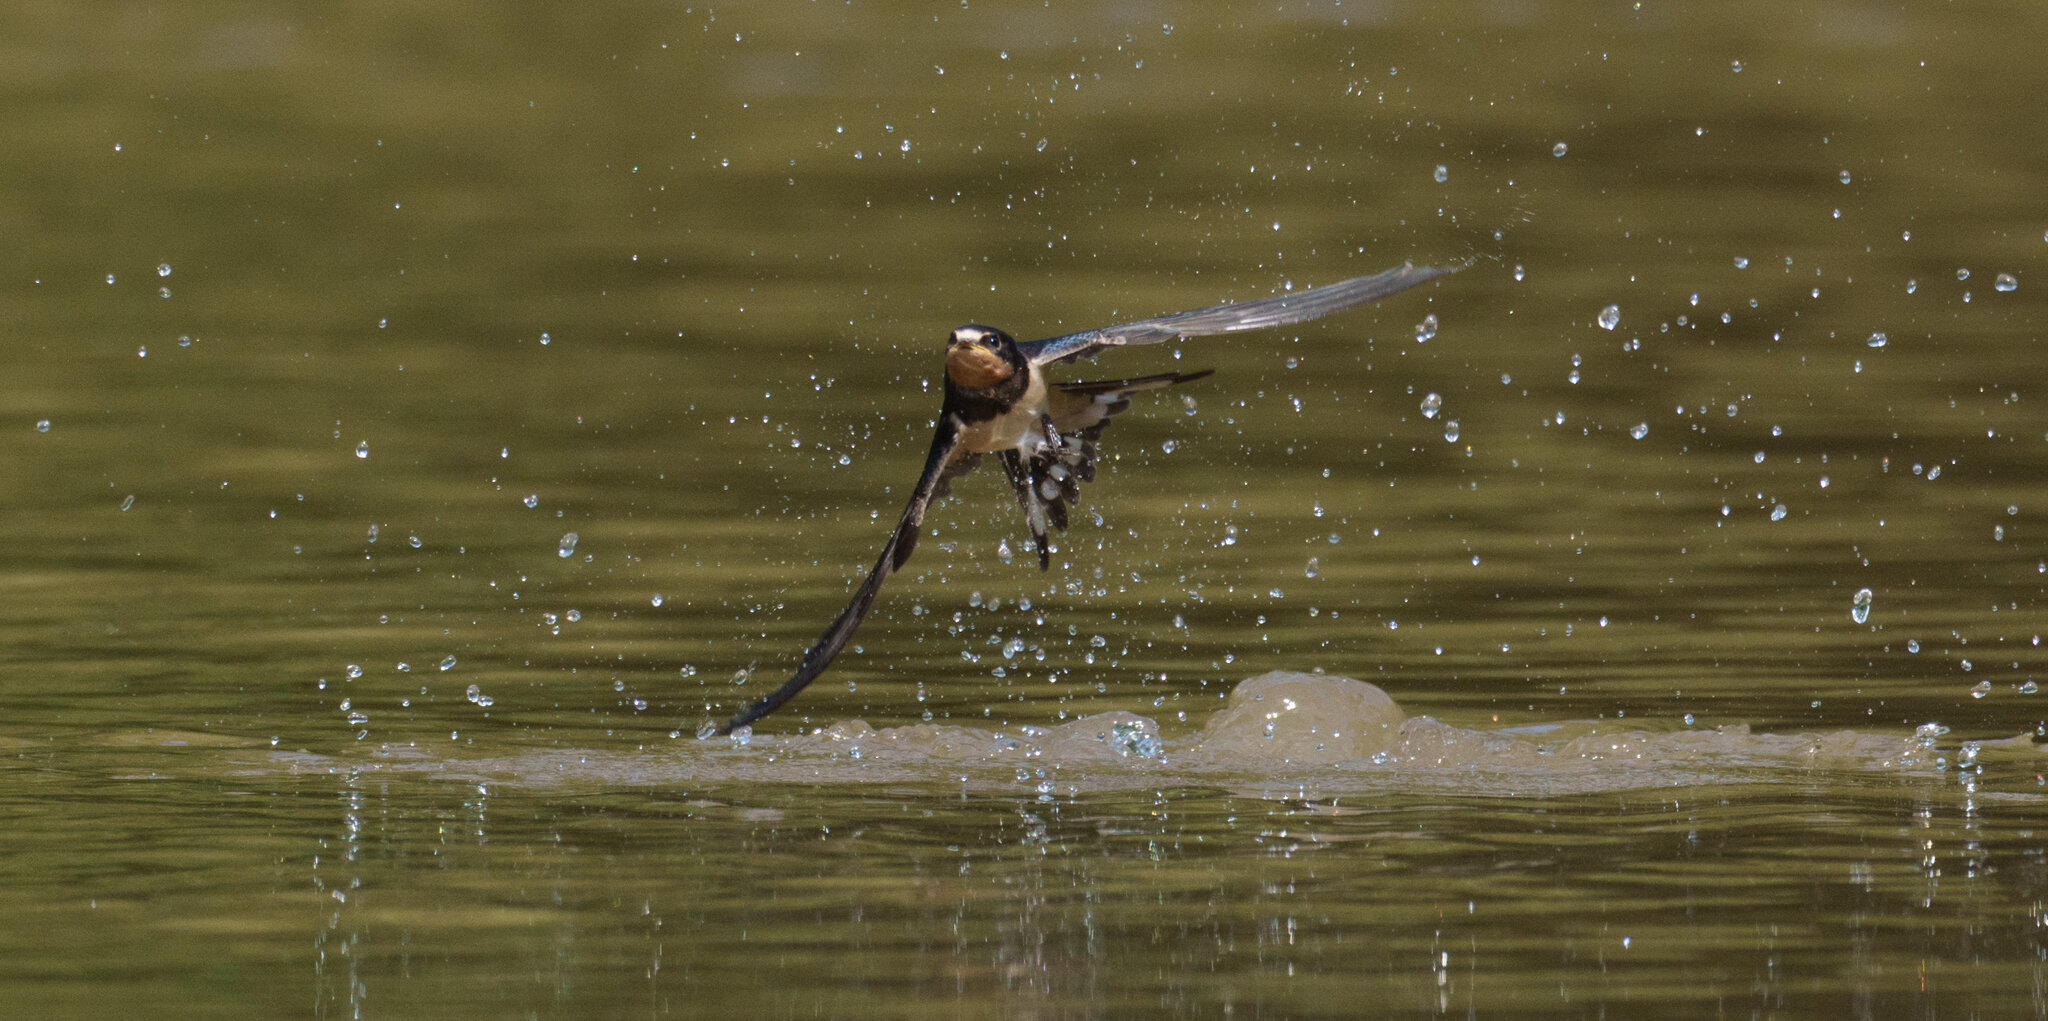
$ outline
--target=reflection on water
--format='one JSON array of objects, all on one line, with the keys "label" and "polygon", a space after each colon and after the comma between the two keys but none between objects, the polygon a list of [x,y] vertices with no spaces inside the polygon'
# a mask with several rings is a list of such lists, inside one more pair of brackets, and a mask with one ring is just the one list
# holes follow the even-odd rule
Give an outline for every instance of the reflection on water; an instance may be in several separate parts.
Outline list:
[{"label": "reflection on water", "polygon": [[[902,1016],[1003,1003],[1005,1013],[1351,1013],[1363,993],[1388,1012],[1567,1011],[1641,1000],[1758,1014],[2038,1013],[2043,978],[2040,753],[2027,741],[1965,745],[1940,732],[1762,735],[1739,728],[1624,731],[1585,721],[1478,731],[1408,716],[1374,687],[1340,678],[1276,674],[1245,682],[1200,731],[1162,737],[1155,722],[1126,712],[1011,732],[926,724],[879,730],[851,720],[808,734],[735,742],[680,739],[635,751],[541,743],[482,756],[460,745],[363,747],[335,757],[185,733],[119,734],[41,752],[50,761],[100,761],[91,744],[120,749],[132,774],[45,780],[9,797],[0,849],[88,898],[10,897],[9,960],[39,931],[78,954],[77,986],[40,985],[52,1007],[108,1002],[93,990],[115,980],[132,995],[193,981],[250,1008],[349,1016],[392,1012],[485,1017],[541,1001],[566,1014]],[[212,864],[266,861],[260,897]],[[103,792],[88,805],[55,806],[36,792],[59,786]],[[246,986],[234,976],[281,969],[292,995]],[[124,963],[140,953],[179,980],[144,978]],[[64,856],[49,850],[58,832],[74,834]],[[275,935],[298,934],[280,958]]]}]

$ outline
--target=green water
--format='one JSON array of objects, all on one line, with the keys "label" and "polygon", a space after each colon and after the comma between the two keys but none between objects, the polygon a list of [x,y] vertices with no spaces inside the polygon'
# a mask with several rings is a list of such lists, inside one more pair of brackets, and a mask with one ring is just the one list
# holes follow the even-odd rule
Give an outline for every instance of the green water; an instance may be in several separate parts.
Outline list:
[{"label": "green water", "polygon": [[[1741,1016],[1998,1017],[2048,1015],[2048,796],[2038,739],[2048,584],[2048,358],[2038,266],[2048,254],[2048,130],[2032,83],[2048,18],[2029,5],[1295,5],[1282,8],[788,5],[748,7],[29,5],[0,34],[0,235],[0,754],[0,994],[21,1017]],[[1408,259],[1472,267],[1374,306],[1295,328],[1113,353],[1062,378],[1216,369],[1119,417],[1074,523],[1042,575],[998,470],[963,477],[837,667],[742,745],[691,737],[782,679],[870,564],[923,462],[946,331],[976,320],[1031,338],[1366,274]],[[1410,717],[1408,743],[1376,760],[1204,759],[1202,731],[1240,680],[1275,669],[1370,680]],[[1109,712],[1153,741],[1130,755],[1036,743]]]}]

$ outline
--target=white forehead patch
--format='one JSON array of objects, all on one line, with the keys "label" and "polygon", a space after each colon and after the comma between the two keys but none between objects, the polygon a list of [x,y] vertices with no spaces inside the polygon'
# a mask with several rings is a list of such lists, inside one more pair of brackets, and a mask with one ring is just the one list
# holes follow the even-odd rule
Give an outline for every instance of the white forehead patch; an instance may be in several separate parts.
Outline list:
[{"label": "white forehead patch", "polygon": [[987,341],[992,335],[992,331],[980,326],[971,324],[958,327],[952,330],[950,343],[981,343]]}]

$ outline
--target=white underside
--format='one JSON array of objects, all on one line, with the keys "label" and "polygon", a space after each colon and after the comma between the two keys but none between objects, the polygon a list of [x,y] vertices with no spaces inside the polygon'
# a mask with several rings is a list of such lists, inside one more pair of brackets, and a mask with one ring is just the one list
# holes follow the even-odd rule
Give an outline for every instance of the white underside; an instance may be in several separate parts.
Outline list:
[{"label": "white underside", "polygon": [[968,426],[962,433],[962,446],[969,452],[979,454],[1011,449],[1034,452],[1045,442],[1040,420],[1046,407],[1046,387],[1042,373],[1033,365],[1031,382],[1026,392],[1010,411],[987,422]]}]

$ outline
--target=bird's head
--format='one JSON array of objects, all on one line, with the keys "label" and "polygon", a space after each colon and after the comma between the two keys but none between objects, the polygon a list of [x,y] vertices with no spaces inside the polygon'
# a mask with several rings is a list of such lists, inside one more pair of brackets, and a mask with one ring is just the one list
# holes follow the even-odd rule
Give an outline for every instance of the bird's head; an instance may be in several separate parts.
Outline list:
[{"label": "bird's head", "polygon": [[946,365],[947,377],[955,386],[974,389],[986,389],[998,386],[1013,377],[1021,369],[1022,357],[1013,338],[999,329],[969,323],[953,330],[947,344]]}]

